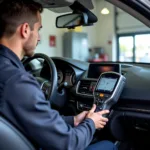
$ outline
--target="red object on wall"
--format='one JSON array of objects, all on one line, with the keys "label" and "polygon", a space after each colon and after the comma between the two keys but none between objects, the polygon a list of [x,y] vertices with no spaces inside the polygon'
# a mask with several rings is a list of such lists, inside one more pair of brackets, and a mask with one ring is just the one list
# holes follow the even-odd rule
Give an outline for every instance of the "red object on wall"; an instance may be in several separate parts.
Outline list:
[{"label": "red object on wall", "polygon": [[109,39],[108,44],[111,45],[112,43],[111,39],[110,41]]},{"label": "red object on wall", "polygon": [[56,36],[52,35],[49,37],[49,45],[52,47],[56,47]]}]

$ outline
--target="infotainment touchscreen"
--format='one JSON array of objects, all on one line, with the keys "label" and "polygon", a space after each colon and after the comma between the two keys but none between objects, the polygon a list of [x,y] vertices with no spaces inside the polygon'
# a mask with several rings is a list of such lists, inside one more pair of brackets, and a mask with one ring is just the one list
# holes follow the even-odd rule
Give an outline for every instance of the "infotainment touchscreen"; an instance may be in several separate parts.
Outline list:
[{"label": "infotainment touchscreen", "polygon": [[101,74],[105,72],[110,72],[111,71],[115,72],[120,73],[120,65],[118,64],[106,64],[108,63],[104,64],[97,64],[93,63],[89,65],[88,74],[88,78],[91,78],[98,79]]},{"label": "infotainment touchscreen", "polygon": [[104,78],[106,77],[102,78],[101,79],[98,85],[97,84],[97,89],[95,90],[100,91],[112,92],[114,89],[117,82],[117,79],[113,78]]}]

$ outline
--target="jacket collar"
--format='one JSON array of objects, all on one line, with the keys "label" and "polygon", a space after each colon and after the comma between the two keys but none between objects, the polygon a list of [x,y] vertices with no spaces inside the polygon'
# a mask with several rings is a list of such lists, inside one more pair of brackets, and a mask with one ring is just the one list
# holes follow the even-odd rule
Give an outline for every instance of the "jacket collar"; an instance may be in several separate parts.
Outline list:
[{"label": "jacket collar", "polygon": [[24,69],[24,67],[22,63],[15,53],[5,46],[1,44],[0,45],[0,55],[1,55],[9,59],[16,67]]}]

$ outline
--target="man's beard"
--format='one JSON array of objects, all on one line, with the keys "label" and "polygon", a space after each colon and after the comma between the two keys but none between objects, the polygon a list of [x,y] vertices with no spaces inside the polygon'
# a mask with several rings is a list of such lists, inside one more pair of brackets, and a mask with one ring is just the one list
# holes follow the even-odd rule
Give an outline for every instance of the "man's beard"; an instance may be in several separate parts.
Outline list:
[{"label": "man's beard", "polygon": [[[25,56],[32,57],[34,54],[34,49],[36,48],[35,44],[34,46],[32,41],[34,40],[32,40],[33,38],[32,34],[31,34],[28,40],[24,45],[24,52]],[[38,42],[37,43],[38,45]]]}]

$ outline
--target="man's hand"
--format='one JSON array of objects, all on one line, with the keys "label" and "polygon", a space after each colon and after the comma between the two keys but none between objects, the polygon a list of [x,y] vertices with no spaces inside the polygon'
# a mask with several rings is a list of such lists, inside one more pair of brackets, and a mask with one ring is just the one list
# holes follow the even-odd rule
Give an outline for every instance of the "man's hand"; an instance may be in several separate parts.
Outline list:
[{"label": "man's hand", "polygon": [[84,120],[86,116],[89,112],[87,111],[83,111],[83,112],[74,117],[74,126],[77,126]]},{"label": "man's hand", "polygon": [[92,108],[88,113],[86,117],[87,118],[89,118],[93,120],[95,125],[96,130],[97,129],[101,128],[105,128],[104,127],[108,121],[109,120],[101,115],[103,115],[109,113],[109,111],[107,110],[103,110],[98,112],[94,112],[96,108],[96,107],[95,103]]}]

